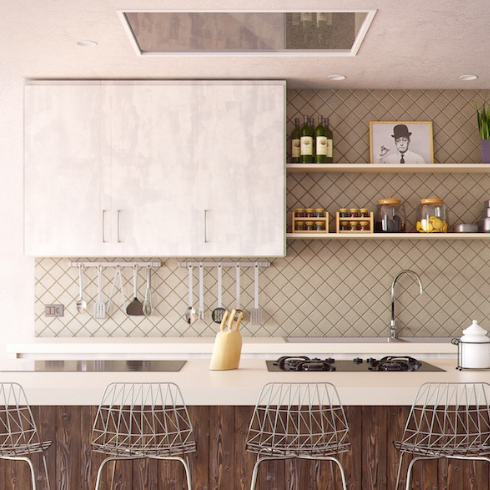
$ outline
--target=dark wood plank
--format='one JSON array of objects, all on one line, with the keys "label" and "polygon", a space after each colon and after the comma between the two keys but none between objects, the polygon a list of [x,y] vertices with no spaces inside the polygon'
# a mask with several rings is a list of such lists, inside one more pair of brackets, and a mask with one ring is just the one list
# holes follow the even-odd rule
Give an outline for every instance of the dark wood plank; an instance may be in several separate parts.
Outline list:
[{"label": "dark wood plank", "polygon": [[210,446],[210,407],[206,406],[198,407],[192,406],[188,407],[189,415],[193,428],[197,451],[189,455],[189,460],[193,482],[198,483],[201,490],[210,490],[210,469],[209,460],[210,454],[209,450]]}]

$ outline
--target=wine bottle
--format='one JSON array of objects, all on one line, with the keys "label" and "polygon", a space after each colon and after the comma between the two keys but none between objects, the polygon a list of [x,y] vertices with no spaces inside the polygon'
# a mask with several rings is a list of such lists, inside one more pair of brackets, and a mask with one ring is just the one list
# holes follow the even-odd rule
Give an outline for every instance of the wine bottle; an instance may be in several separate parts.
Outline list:
[{"label": "wine bottle", "polygon": [[300,119],[295,117],[295,127],[291,134],[291,163],[300,163],[301,159],[300,140],[301,136],[300,127]]},{"label": "wine bottle", "polygon": [[322,116],[319,116],[318,125],[315,130],[315,163],[326,163],[327,159],[327,142],[326,129],[324,125],[323,126]]},{"label": "wine bottle", "polygon": [[313,154],[313,142],[314,132],[309,123],[309,118],[306,114],[304,117],[304,123],[301,128],[300,137],[300,155],[301,163],[313,163],[314,159]]},{"label": "wine bottle", "polygon": [[327,144],[326,163],[333,163],[334,144],[333,139],[333,135],[332,131],[329,126],[329,118],[324,118],[325,126],[325,133],[327,140]]}]

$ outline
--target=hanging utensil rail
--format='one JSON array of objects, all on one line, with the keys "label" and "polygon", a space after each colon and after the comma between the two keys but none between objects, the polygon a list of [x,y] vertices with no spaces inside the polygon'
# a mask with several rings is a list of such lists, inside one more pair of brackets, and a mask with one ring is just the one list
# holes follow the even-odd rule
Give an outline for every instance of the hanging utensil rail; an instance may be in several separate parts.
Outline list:
[{"label": "hanging utensil rail", "polygon": [[217,267],[220,265],[223,267],[231,267],[235,268],[238,264],[240,268],[245,267],[253,267],[257,266],[262,268],[266,268],[270,266],[270,262],[259,261],[255,262],[244,262],[238,261],[236,262],[179,262],[179,267],[190,267],[188,266],[197,267],[201,266],[208,267]]},{"label": "hanging utensil rail", "polygon": [[134,268],[132,267],[144,268],[149,267],[154,268],[158,268],[162,266],[161,262],[146,262],[142,261],[138,262],[108,262],[98,261],[96,262],[71,262],[71,267],[77,267],[81,266],[86,267],[117,267],[121,268],[128,267]]}]

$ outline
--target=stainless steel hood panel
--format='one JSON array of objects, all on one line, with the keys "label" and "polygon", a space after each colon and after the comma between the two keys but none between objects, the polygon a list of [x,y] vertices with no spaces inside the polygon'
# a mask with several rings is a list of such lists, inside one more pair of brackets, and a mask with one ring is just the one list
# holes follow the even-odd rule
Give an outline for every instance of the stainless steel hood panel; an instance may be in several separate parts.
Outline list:
[{"label": "stainless steel hood panel", "polygon": [[179,372],[185,364],[186,360],[37,360],[32,363],[28,363],[18,368],[0,369],[3,371],[36,372]]}]

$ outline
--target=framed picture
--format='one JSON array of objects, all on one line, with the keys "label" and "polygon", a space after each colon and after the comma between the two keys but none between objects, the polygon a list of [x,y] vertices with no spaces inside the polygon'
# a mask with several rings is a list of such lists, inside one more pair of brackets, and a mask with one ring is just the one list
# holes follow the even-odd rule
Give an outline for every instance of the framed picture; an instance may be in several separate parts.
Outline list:
[{"label": "framed picture", "polygon": [[377,122],[370,122],[370,163],[403,164],[413,164],[434,163],[433,150],[433,130],[431,121],[381,121]]}]

